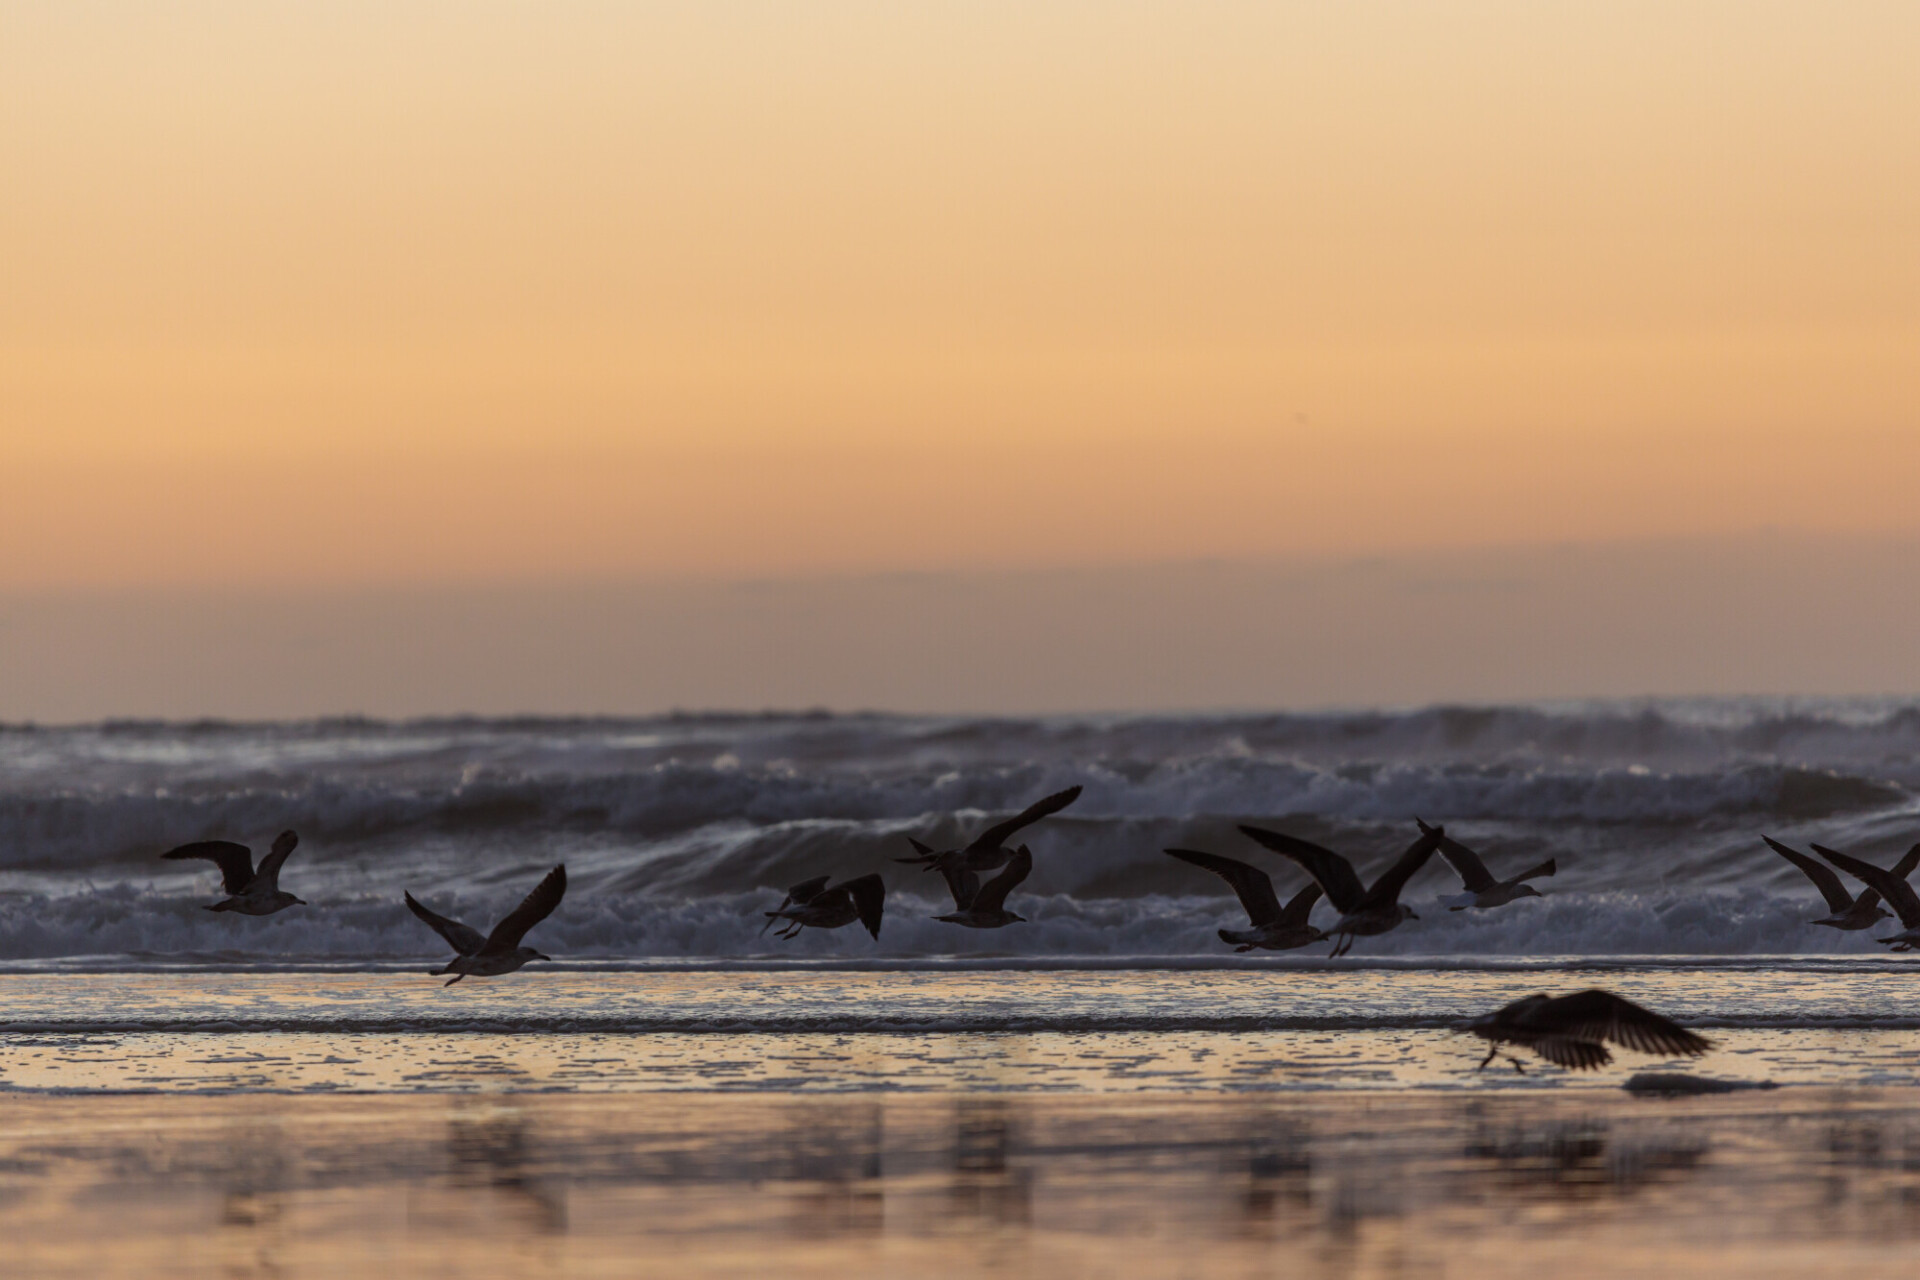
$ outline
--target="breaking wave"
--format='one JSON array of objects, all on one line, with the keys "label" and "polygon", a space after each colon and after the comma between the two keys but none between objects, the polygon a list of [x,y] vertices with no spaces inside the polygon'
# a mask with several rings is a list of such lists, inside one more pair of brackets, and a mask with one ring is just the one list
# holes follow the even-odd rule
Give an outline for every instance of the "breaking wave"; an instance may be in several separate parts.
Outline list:
[{"label": "breaking wave", "polygon": [[[1558,858],[1544,898],[1483,915],[1422,908],[1450,886],[1438,860],[1409,890],[1423,921],[1364,944],[1368,956],[1879,954],[1868,937],[1808,927],[1819,904],[1805,878],[1762,845],[1759,835],[1835,844],[1887,861],[1920,834],[1920,707],[1899,703],[1700,702],[1259,716],[985,719],[824,715],[682,716],[637,720],[473,720],[156,724],[0,728],[0,961],[92,956],[392,961],[433,955],[432,938],[397,905],[403,887],[477,923],[497,918],[546,864],[567,862],[573,891],[539,941],[573,959],[780,957],[804,960],[1000,955],[1016,959],[1220,956],[1215,929],[1243,922],[1222,883],[1159,852],[1191,844],[1255,861],[1286,891],[1301,877],[1234,831],[1244,820],[1279,826],[1350,853],[1365,875],[1408,843],[1413,816],[1446,823],[1498,869]],[[892,863],[910,834],[937,844],[960,843],[989,819],[1069,784],[1085,788],[1076,805],[1030,832],[1037,868],[1014,905],[1031,923],[980,935],[936,923],[938,879]],[[260,847],[285,826],[302,834],[286,886],[318,905],[262,920],[208,914],[212,869],[158,861],[158,852],[189,840],[230,837]],[[882,870],[893,892],[881,943],[849,930],[775,946],[757,932],[781,887],[820,873],[842,876]]]}]

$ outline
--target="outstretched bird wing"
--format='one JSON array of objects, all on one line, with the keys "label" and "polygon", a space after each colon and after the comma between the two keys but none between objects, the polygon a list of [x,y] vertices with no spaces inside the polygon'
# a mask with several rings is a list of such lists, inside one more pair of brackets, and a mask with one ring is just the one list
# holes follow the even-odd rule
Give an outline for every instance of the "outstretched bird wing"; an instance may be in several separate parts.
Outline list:
[{"label": "outstretched bird wing", "polygon": [[436,913],[426,907],[408,892],[404,894],[406,905],[413,914],[432,928],[460,955],[475,955],[486,945],[487,939],[471,926]]},{"label": "outstretched bird wing", "polygon": [[270,893],[278,889],[278,877],[282,867],[298,844],[298,835],[289,829],[277,836],[269,852],[261,861],[255,875],[257,885]]},{"label": "outstretched bird wing", "polygon": [[[1855,906],[1854,896],[1847,891],[1837,875],[1828,867],[1770,837],[1762,835],[1763,840],[1768,846],[1803,872],[1818,890],[1834,914],[1845,913]],[[1879,895],[1875,892],[1876,902]]]},{"label": "outstretched bird wing", "polygon": [[1218,875],[1231,887],[1255,927],[1264,927],[1278,923],[1283,915],[1270,876],[1253,866],[1238,860],[1205,852],[1176,848],[1167,848],[1162,851],[1167,855]]},{"label": "outstretched bird wing", "polygon": [[1556,859],[1550,858],[1548,860],[1501,883],[1505,885],[1517,885],[1538,877],[1551,877],[1555,875],[1557,870]]},{"label": "outstretched bird wing", "polygon": [[962,910],[991,911],[1004,910],[1005,901],[1010,891],[1027,878],[1032,870],[1032,854],[1023,844],[1015,853],[1003,869],[981,886],[969,906]]},{"label": "outstretched bird wing", "polygon": [[954,899],[956,911],[966,911],[978,896],[980,885],[978,875],[959,863],[938,864],[938,869],[945,880]]},{"label": "outstretched bird wing", "polygon": [[1593,989],[1545,1001],[1525,1019],[1527,1024],[1549,1034],[1590,1041],[1606,1041],[1649,1054],[1699,1056],[1712,1046],[1710,1041],[1645,1008],[1603,990]]},{"label": "outstretched bird wing", "polygon": [[1017,831],[1063,809],[1075,801],[1082,792],[1082,786],[1076,785],[1039,800],[1017,815],[988,828],[966,847],[968,851],[979,849],[999,849]]},{"label": "outstretched bird wing", "polygon": [[[1437,850],[1461,877],[1465,890],[1477,894],[1494,887],[1498,884],[1476,852],[1450,837],[1441,836]],[[1420,826],[1424,833],[1432,829],[1422,822]]]},{"label": "outstretched bird wing", "polygon": [[1542,1057],[1555,1064],[1571,1070],[1596,1069],[1611,1062],[1611,1055],[1604,1045],[1592,1040],[1550,1034],[1531,1041],[1529,1046]]},{"label": "outstretched bird wing", "polygon": [[1242,824],[1240,830],[1263,846],[1296,862],[1317,881],[1334,907],[1344,915],[1358,908],[1367,893],[1347,858],[1310,842],[1284,833]]},{"label": "outstretched bird wing", "polygon": [[1864,861],[1813,843],[1813,850],[1827,860],[1877,891],[1896,912],[1906,928],[1920,927],[1920,898],[1906,879]]},{"label": "outstretched bird wing", "polygon": [[799,903],[803,905],[811,902],[825,890],[830,878],[826,875],[821,875],[799,883],[788,889],[780,909],[784,908],[791,903]]},{"label": "outstretched bird wing", "polygon": [[916,856],[911,858],[895,858],[895,862],[912,865],[919,865],[930,868],[937,864],[941,856],[939,852],[914,838],[908,837],[910,843],[916,851]]},{"label": "outstretched bird wing", "polygon": [[837,887],[850,895],[861,923],[866,927],[874,939],[878,939],[881,927],[885,895],[884,883],[878,874],[868,874],[845,882]]},{"label": "outstretched bird wing", "polygon": [[1442,828],[1427,828],[1408,850],[1378,879],[1367,893],[1362,903],[1362,907],[1383,907],[1396,902],[1407,881],[1423,866],[1445,838]]},{"label": "outstretched bird wing", "polygon": [[513,911],[500,921],[486,940],[482,951],[491,954],[512,952],[519,946],[524,935],[557,907],[565,893],[567,881],[564,863],[553,868]]},{"label": "outstretched bird wing", "polygon": [[168,860],[204,859],[214,862],[222,873],[224,891],[230,895],[242,894],[255,877],[250,848],[234,842],[217,840],[191,843],[174,848],[160,856]]},{"label": "outstretched bird wing", "polygon": [[[1914,844],[1892,869],[1892,874],[1903,879],[1909,878],[1920,863],[1920,844]],[[1878,890],[1869,888],[1864,891],[1856,902],[1856,906],[1866,909],[1877,907],[1881,899]]]},{"label": "outstretched bird wing", "polygon": [[1313,907],[1322,895],[1322,888],[1317,882],[1309,881],[1307,885],[1295,894],[1286,904],[1282,911],[1279,922],[1282,926],[1291,927],[1303,926],[1308,924]]},{"label": "outstretched bird wing", "polygon": [[1892,874],[1904,879],[1912,875],[1916,866],[1920,866],[1920,843],[1915,843],[1902,857],[1892,870]]}]

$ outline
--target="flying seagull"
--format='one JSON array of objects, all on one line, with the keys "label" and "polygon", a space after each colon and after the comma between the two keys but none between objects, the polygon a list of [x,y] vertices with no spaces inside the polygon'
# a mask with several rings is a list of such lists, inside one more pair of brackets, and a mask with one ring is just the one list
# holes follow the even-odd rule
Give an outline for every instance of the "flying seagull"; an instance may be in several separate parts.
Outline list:
[{"label": "flying seagull", "polygon": [[839,928],[858,919],[877,941],[880,932],[885,895],[884,883],[878,874],[868,874],[828,887],[829,876],[815,877],[792,887],[777,910],[765,912],[768,920],[762,934],[778,919],[787,922],[776,937],[791,938],[808,926],[823,929]]},{"label": "flying seagull", "polygon": [[[1545,896],[1525,882],[1537,877],[1552,877],[1556,872],[1556,862],[1552,858],[1508,880],[1495,880],[1476,852],[1442,833],[1437,850],[1461,877],[1465,892],[1454,895],[1442,895],[1438,900],[1453,911],[1475,908],[1486,909],[1505,905],[1520,898]],[[1420,822],[1421,831],[1439,830]]]},{"label": "flying seagull", "polygon": [[521,944],[522,937],[557,907],[565,893],[567,882],[564,864],[556,865],[524,899],[485,936],[466,924],[436,914],[406,892],[405,901],[410,911],[440,934],[459,954],[443,968],[431,971],[433,975],[456,974],[444,985],[451,986],[465,976],[497,976],[516,971],[530,961],[552,958]]},{"label": "flying seagull", "polygon": [[[1814,843],[1811,848],[1832,864],[1854,876],[1879,893],[1898,915],[1903,928],[1899,933],[1873,939],[1898,951],[1910,950],[1920,945],[1920,898],[1904,876]],[[1905,866],[1914,856],[1914,850],[1910,850],[1899,865]]]},{"label": "flying seagull", "polygon": [[307,905],[304,901],[279,889],[278,878],[284,864],[299,842],[296,833],[288,829],[276,837],[269,853],[254,868],[250,847],[233,842],[218,840],[191,843],[174,848],[160,856],[170,860],[203,859],[215,862],[222,874],[224,890],[229,896],[221,902],[206,905],[205,909],[217,912],[235,912],[257,916],[270,915],[293,905]]},{"label": "flying seagull", "polygon": [[1006,846],[1006,841],[1021,829],[1063,809],[1075,801],[1082,792],[1082,786],[1077,785],[1043,798],[1013,817],[987,828],[969,844],[957,850],[937,851],[909,836],[917,856],[894,860],[898,862],[944,872],[955,868],[976,873],[998,869],[1015,856],[1015,851]]},{"label": "flying seagull", "polygon": [[1290,950],[1323,940],[1327,936],[1307,922],[1313,907],[1323,892],[1318,883],[1310,882],[1283,907],[1279,903],[1270,877],[1258,868],[1237,859],[1180,848],[1163,849],[1167,855],[1221,876],[1235,892],[1253,927],[1247,930],[1218,929],[1218,936],[1241,952],[1257,949]]},{"label": "flying seagull", "polygon": [[1245,824],[1240,830],[1270,850],[1297,862],[1317,881],[1341,917],[1324,935],[1337,939],[1331,955],[1344,955],[1358,936],[1378,935],[1394,928],[1404,920],[1419,918],[1411,908],[1397,900],[1408,879],[1423,866],[1444,838],[1444,828],[1423,826],[1421,837],[1369,888],[1363,886],[1349,861],[1341,855],[1297,837]]},{"label": "flying seagull", "polygon": [[[1763,834],[1763,841],[1772,849],[1801,870],[1813,883],[1827,903],[1831,915],[1810,922],[1844,931],[1864,930],[1892,914],[1881,905],[1881,894],[1877,889],[1867,888],[1856,898],[1845,889],[1838,876],[1829,867]],[[1920,862],[1920,844],[1915,844],[1892,870],[1893,875],[1906,879]]]},{"label": "flying seagull", "polygon": [[1024,921],[1024,917],[1006,910],[1004,905],[1009,892],[1028,877],[1032,869],[1032,856],[1027,846],[1023,845],[1012,853],[1005,866],[998,874],[976,888],[977,878],[971,871],[963,868],[942,868],[955,899],[955,912],[932,917],[937,920],[980,929],[997,928]]},{"label": "flying seagull", "polygon": [[[1509,1004],[1496,1011],[1465,1023],[1456,1028],[1493,1042],[1479,1069],[1484,1069],[1507,1043],[1530,1049],[1547,1060],[1570,1070],[1595,1069],[1612,1061],[1605,1041],[1647,1054],[1698,1056],[1711,1047],[1711,1042],[1660,1015],[1603,990],[1592,989],[1561,997],[1536,994]],[[1517,1071],[1525,1071],[1518,1058],[1508,1055]]]}]

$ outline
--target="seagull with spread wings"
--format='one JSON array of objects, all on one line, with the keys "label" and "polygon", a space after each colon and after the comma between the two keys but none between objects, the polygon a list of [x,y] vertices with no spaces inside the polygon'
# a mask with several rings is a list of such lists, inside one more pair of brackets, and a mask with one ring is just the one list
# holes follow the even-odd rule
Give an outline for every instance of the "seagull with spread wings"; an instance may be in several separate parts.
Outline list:
[{"label": "seagull with spread wings", "polygon": [[[1674,1056],[1698,1056],[1711,1047],[1711,1042],[1656,1013],[1603,990],[1593,989],[1565,996],[1532,995],[1463,1024],[1456,1028],[1491,1042],[1490,1050],[1477,1069],[1483,1069],[1509,1044],[1531,1049],[1544,1059],[1571,1070],[1595,1069],[1612,1061],[1607,1042],[1644,1053]],[[1525,1072],[1519,1060],[1508,1055],[1517,1071]]]},{"label": "seagull with spread wings", "polygon": [[805,927],[836,929],[859,919],[876,941],[879,936],[885,899],[885,886],[879,874],[867,874],[829,887],[829,876],[815,877],[792,887],[778,909],[764,913],[769,917],[762,934],[778,919],[786,922],[776,938],[793,938]]},{"label": "seagull with spread wings", "polygon": [[1002,870],[983,884],[979,884],[973,872],[964,868],[946,867],[941,868],[955,899],[955,911],[932,919],[978,929],[998,928],[1025,921],[1024,917],[1006,910],[1004,904],[1009,893],[1030,875],[1033,861],[1030,849],[1023,845],[1014,851]]},{"label": "seagull with spread wings", "polygon": [[[1904,876],[1817,844],[1811,844],[1811,848],[1835,866],[1859,879],[1882,897],[1896,911],[1903,927],[1902,932],[1873,939],[1899,952],[1920,948],[1920,898]],[[1899,865],[1906,866],[1916,853],[1910,849]]]},{"label": "seagull with spread wings", "polygon": [[955,869],[978,873],[1002,867],[1015,856],[1016,851],[1006,846],[1007,840],[1020,830],[1067,807],[1079,797],[1083,787],[1076,785],[1043,798],[1016,815],[986,829],[966,846],[956,850],[938,851],[909,836],[916,853],[915,857],[894,859],[899,862],[945,873]]},{"label": "seagull with spread wings", "polygon": [[443,968],[430,971],[435,977],[452,972],[455,976],[443,985],[450,986],[465,976],[498,976],[518,970],[531,960],[551,961],[551,957],[520,944],[524,935],[554,911],[564,895],[567,884],[565,865],[556,865],[524,899],[485,936],[472,927],[433,912],[406,892],[405,901],[410,911],[436,931],[459,954]]},{"label": "seagull with spread wings", "polygon": [[285,862],[298,844],[298,835],[289,829],[280,833],[256,870],[249,846],[223,840],[203,841],[180,846],[160,855],[169,860],[202,859],[214,862],[222,873],[223,888],[228,897],[221,902],[205,905],[207,910],[261,916],[272,914],[294,905],[307,905],[304,901],[278,888],[278,877]]},{"label": "seagull with spread wings", "polygon": [[[1461,894],[1440,896],[1439,901],[1454,912],[1471,908],[1488,909],[1508,904],[1520,898],[1545,896],[1526,882],[1537,877],[1550,877],[1556,874],[1556,860],[1550,859],[1507,880],[1496,880],[1475,851],[1442,833],[1437,851],[1461,877],[1465,891]],[[1421,831],[1437,830],[1420,821]]]},{"label": "seagull with spread wings", "polygon": [[[1815,860],[1764,834],[1761,838],[1769,847],[1802,871],[1820,892],[1830,911],[1829,916],[1809,922],[1846,931],[1864,930],[1893,914],[1881,906],[1881,894],[1877,889],[1867,888],[1856,898],[1848,892],[1834,871]],[[1905,880],[1920,863],[1920,844],[1915,844],[1890,873]]]},{"label": "seagull with spread wings", "polygon": [[1408,880],[1425,864],[1444,837],[1444,828],[1423,826],[1421,836],[1370,888],[1362,884],[1347,858],[1298,837],[1244,824],[1239,830],[1270,850],[1295,861],[1314,878],[1341,916],[1325,934],[1336,940],[1331,955],[1340,956],[1350,950],[1356,937],[1383,934],[1406,920],[1419,918],[1415,912],[1397,899]]},{"label": "seagull with spread wings", "polygon": [[1322,940],[1327,936],[1308,923],[1310,913],[1323,892],[1319,884],[1311,881],[1283,907],[1278,900],[1271,877],[1251,864],[1224,856],[1178,848],[1166,848],[1164,854],[1218,875],[1232,888],[1246,912],[1253,928],[1245,930],[1218,929],[1218,936],[1241,952],[1257,949],[1290,950]]}]

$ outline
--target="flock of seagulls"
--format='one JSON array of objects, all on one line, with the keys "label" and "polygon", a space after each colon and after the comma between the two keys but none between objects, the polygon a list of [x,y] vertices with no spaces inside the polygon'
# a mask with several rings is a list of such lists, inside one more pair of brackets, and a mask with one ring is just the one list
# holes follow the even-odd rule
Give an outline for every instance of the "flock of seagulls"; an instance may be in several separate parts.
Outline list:
[{"label": "flock of seagulls", "polygon": [[[523,937],[557,908],[567,888],[565,866],[557,866],[486,936],[470,926],[431,911],[408,893],[403,896],[408,910],[436,931],[456,951],[456,957],[441,969],[430,971],[436,976],[452,973],[448,986],[467,976],[498,976],[518,970],[530,961],[551,958],[522,944]],[[205,910],[265,916],[306,902],[277,888],[281,869],[299,842],[292,830],[281,832],[256,869],[250,847],[229,841],[201,841],[180,846],[160,855],[167,860],[203,859],[218,865],[227,899],[206,906]]]},{"label": "flock of seagulls", "polygon": [[[1271,874],[1246,861],[1207,851],[1168,847],[1165,855],[1220,877],[1231,888],[1248,917],[1248,929],[1218,929],[1218,936],[1237,950],[1291,950],[1330,940],[1334,957],[1348,953],[1359,938],[1382,935],[1418,915],[1398,899],[1409,881],[1436,852],[1460,877],[1463,891],[1440,899],[1451,911],[1493,909],[1542,893],[1529,882],[1556,874],[1554,858],[1505,879],[1496,878],[1479,855],[1435,825],[1416,819],[1419,837],[1369,885],[1347,857],[1295,835],[1248,824],[1238,829],[1254,843],[1300,867],[1310,880],[1282,905]],[[1712,1043],[1652,1011],[1603,990],[1590,990],[1565,996],[1531,995],[1456,1028],[1491,1042],[1482,1070],[1504,1051],[1517,1071],[1525,1068],[1508,1046],[1524,1048],[1568,1070],[1594,1069],[1612,1061],[1607,1044],[1668,1056],[1698,1056]],[[909,836],[914,855],[895,860],[942,875],[954,907],[932,919],[975,929],[999,928],[1025,921],[1006,906],[1010,894],[1031,875],[1034,858],[1028,844],[1009,845],[1014,835],[1073,804],[1083,790],[1077,785],[1044,797],[958,848],[939,851]],[[1901,931],[1875,940],[1897,951],[1920,949],[1920,898],[1907,879],[1920,864],[1920,844],[1916,844],[1890,870],[1815,843],[1813,853],[1866,886],[1855,897],[1835,870],[1767,835],[1764,843],[1803,872],[1824,898],[1830,913],[1809,923],[1846,931],[1860,931],[1896,914]],[[506,975],[547,956],[523,943],[524,936],[558,907],[568,886],[564,864],[555,866],[488,934],[433,911],[407,892],[404,905],[454,949],[455,958],[431,973],[451,979]],[[299,838],[285,830],[256,867],[248,846],[221,840],[185,844],[160,855],[167,860],[201,859],[217,865],[226,897],[205,909],[264,917],[305,902],[279,887],[279,877]],[[777,937],[788,940],[807,928],[836,929],[857,922],[878,940],[887,892],[880,874],[868,874],[834,883],[822,875],[792,886],[761,931],[781,924]],[[1339,915],[1328,929],[1312,925],[1310,915],[1323,895]]]}]

